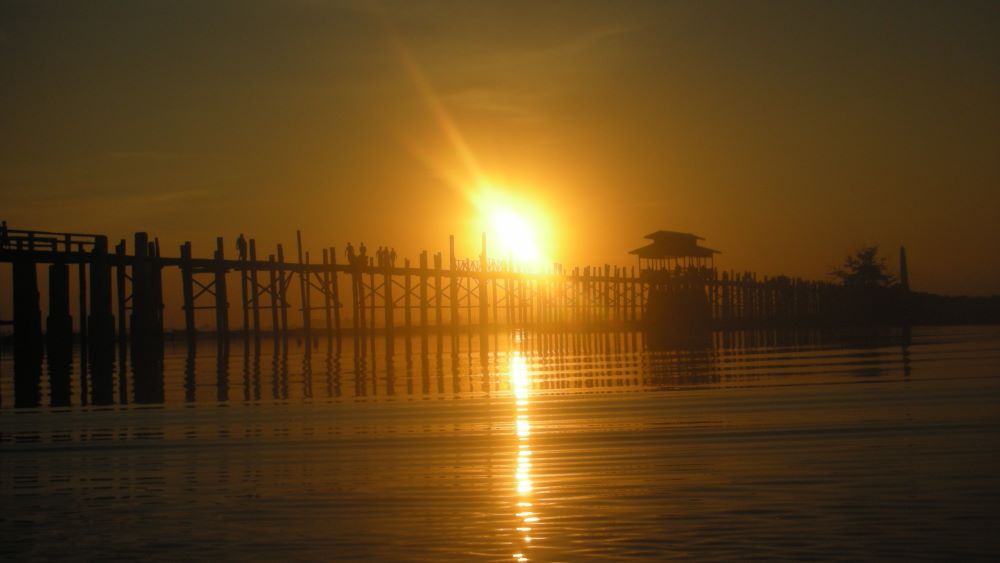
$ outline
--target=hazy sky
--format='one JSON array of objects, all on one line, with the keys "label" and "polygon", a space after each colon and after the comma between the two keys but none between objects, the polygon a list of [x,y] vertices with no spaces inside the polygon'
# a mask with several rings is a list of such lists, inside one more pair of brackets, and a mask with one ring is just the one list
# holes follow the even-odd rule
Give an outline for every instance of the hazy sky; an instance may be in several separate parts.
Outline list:
[{"label": "hazy sky", "polygon": [[894,268],[899,244],[909,249],[911,283],[916,289],[948,293],[1000,294],[1000,5],[996,2],[541,2],[191,1],[53,2],[0,0],[0,215],[14,227],[105,233],[118,237],[148,229],[172,256],[182,240],[194,240],[196,254],[208,255],[215,236],[255,235],[265,252],[300,228],[311,245],[392,244],[404,256],[447,249],[448,233],[459,235],[462,254],[475,254],[474,212],[463,193],[475,182],[454,139],[462,138],[482,175],[545,208],[558,231],[556,260],[568,264],[634,264],[626,252],[642,244],[642,235],[660,228],[696,232],[721,251],[719,266],[821,278],[850,251],[863,243],[880,243]]}]

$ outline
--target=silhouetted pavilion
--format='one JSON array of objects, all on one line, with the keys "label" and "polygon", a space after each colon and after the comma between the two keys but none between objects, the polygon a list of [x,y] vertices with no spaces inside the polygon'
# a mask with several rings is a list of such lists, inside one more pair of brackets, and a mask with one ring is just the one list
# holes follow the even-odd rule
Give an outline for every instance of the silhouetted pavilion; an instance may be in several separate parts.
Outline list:
[{"label": "silhouetted pavilion", "polygon": [[672,270],[679,267],[710,268],[714,265],[714,255],[720,251],[698,245],[698,241],[705,239],[695,234],[661,230],[644,236],[654,242],[629,252],[638,256],[640,270]]}]

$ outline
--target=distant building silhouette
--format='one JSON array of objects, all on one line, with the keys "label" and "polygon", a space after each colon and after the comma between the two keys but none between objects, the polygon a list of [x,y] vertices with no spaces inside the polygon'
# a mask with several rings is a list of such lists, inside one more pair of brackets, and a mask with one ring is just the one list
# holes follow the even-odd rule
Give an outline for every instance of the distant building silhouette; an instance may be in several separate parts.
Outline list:
[{"label": "distant building silhouette", "polygon": [[714,254],[720,253],[720,251],[698,245],[698,241],[705,238],[689,233],[660,230],[645,236],[653,242],[630,252],[638,257],[640,270],[670,270],[680,267],[712,268],[714,262]]}]

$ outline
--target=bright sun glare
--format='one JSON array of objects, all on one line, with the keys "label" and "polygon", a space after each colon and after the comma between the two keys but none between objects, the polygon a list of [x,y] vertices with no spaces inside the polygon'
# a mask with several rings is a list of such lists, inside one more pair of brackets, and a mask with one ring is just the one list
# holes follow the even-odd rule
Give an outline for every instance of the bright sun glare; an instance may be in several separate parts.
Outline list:
[{"label": "bright sun glare", "polygon": [[489,256],[504,260],[511,260],[516,267],[532,270],[536,270],[545,266],[548,256],[551,236],[546,216],[537,206],[495,189],[487,187],[481,189],[475,198],[480,217],[481,230],[487,234]]}]

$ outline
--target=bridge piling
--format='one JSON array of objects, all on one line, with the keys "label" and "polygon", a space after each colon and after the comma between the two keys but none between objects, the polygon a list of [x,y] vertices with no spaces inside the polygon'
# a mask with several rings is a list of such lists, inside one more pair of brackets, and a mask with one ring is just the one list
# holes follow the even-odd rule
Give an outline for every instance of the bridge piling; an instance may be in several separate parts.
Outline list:
[{"label": "bridge piling", "polygon": [[339,340],[342,331],[341,322],[341,305],[340,292],[337,271],[337,255],[335,247],[331,247],[329,252],[331,268],[332,269],[330,290],[332,294],[332,303],[334,315],[334,327]]},{"label": "bridge piling", "polygon": [[185,329],[186,335],[189,340],[194,340],[196,336],[193,272],[191,249],[191,242],[187,241],[180,246],[180,257],[181,259],[180,268],[182,279],[182,288],[183,308],[185,319]]},{"label": "bridge piling", "polygon": [[280,319],[278,307],[279,300],[278,283],[275,255],[269,255],[268,260],[268,266],[269,284],[267,289],[268,293],[271,312],[271,330],[273,338],[277,340],[280,333]]},{"label": "bridge piling", "polygon": [[227,339],[229,334],[228,303],[226,276],[227,270],[225,263],[224,250],[224,242],[222,237],[217,237],[217,241],[216,250],[214,256],[216,263],[213,268],[214,277],[215,297],[216,327],[217,337],[221,340]]},{"label": "bridge piling", "polygon": [[34,262],[27,260],[15,260],[12,266],[13,290],[14,294],[13,307],[14,342],[14,382],[15,406],[38,406],[40,399],[40,383],[43,348],[40,306],[36,266]]},{"label": "bridge piling", "polygon": [[73,325],[70,310],[70,293],[69,266],[63,263],[55,263],[48,266],[49,308],[46,325],[45,337],[47,353],[52,357],[69,357],[72,353]]},{"label": "bridge piling", "polygon": [[257,256],[256,251],[256,241],[252,237],[249,241],[249,255],[250,263],[249,282],[251,289],[251,306],[253,325],[253,333],[255,345],[259,347],[261,330],[260,304],[259,299],[261,293],[259,284]]},{"label": "bridge piling", "polygon": [[300,267],[298,276],[299,278],[302,320],[303,331],[306,337],[307,347],[310,341],[311,331],[311,313],[309,301],[309,279],[308,268],[301,267],[308,264],[308,260],[303,261],[303,257],[302,238],[300,230],[296,230],[296,242],[298,263]]}]

